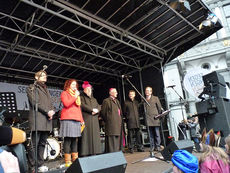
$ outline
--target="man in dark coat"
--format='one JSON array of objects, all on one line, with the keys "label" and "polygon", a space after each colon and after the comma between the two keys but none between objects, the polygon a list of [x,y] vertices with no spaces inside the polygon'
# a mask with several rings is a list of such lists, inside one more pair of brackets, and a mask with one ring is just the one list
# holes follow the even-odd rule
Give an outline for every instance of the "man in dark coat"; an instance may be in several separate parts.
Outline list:
[{"label": "man in dark coat", "polygon": [[109,92],[110,95],[111,96],[103,100],[101,111],[101,115],[105,123],[105,150],[107,153],[112,152],[116,152],[121,150],[122,122],[122,116],[121,107],[119,101],[116,99],[117,95],[117,91],[115,88],[111,88]]},{"label": "man in dark coat", "polygon": [[81,107],[83,115],[83,118],[85,122],[85,128],[82,133],[80,155],[82,156],[86,156],[98,154],[102,153],[100,137],[100,132],[99,121],[98,116],[101,109],[100,106],[95,98],[93,97],[92,92],[92,86],[86,81],[85,80],[82,86],[84,90],[83,94],[81,94]]},{"label": "man in dark coat", "polygon": [[126,117],[128,132],[129,150],[132,154],[133,153],[134,145],[134,138],[136,139],[137,147],[137,151],[142,152],[144,151],[143,146],[141,140],[140,126],[139,115],[139,105],[137,100],[135,100],[135,92],[134,90],[130,90],[129,93],[129,98],[125,101],[124,105],[124,109],[123,112],[125,117]]},{"label": "man in dark coat", "polygon": [[[35,141],[36,143],[35,135],[35,114],[37,117],[36,119],[37,133],[37,150],[38,156],[37,161],[38,167],[38,171],[45,171],[49,168],[43,166],[44,160],[43,158],[46,141],[50,132],[51,130],[52,132],[52,118],[55,113],[54,108],[51,101],[51,97],[45,83],[47,80],[47,75],[45,71],[42,70],[36,73],[35,74],[36,83],[30,85],[27,89],[27,94],[29,101],[30,106],[29,119],[29,125],[32,132],[31,136],[32,142],[29,147],[28,156],[29,168],[29,172],[33,172],[33,171],[35,167]],[[35,113],[35,106],[37,102],[38,111]]]},{"label": "man in dark coat", "polygon": [[150,146],[151,151],[156,150],[156,151],[160,151],[161,150],[160,146],[161,142],[160,131],[160,121],[159,119],[155,119],[155,116],[161,113],[163,109],[162,108],[161,104],[158,97],[152,95],[152,88],[148,86],[145,90],[146,99],[150,105],[149,107],[146,103],[145,105],[146,111],[146,117],[147,125],[149,126],[150,138]]}]

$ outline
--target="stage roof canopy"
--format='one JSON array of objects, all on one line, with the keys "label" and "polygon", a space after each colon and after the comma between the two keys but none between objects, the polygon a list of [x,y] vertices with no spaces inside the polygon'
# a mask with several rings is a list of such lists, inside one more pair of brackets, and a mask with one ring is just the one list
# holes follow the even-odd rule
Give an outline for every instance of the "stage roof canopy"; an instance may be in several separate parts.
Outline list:
[{"label": "stage roof canopy", "polygon": [[124,74],[130,74],[154,66],[158,68],[197,44],[215,32],[223,26],[218,22],[215,26],[203,31],[199,29],[200,23],[206,19],[210,11],[201,0],[189,0],[191,11],[184,12],[180,10],[174,10],[166,0],[2,0],[0,3],[0,75],[2,79],[19,81],[28,81],[33,80],[34,72],[41,70],[45,64],[48,66],[47,71],[49,75],[49,82],[54,85],[62,83],[69,78],[74,78],[80,80],[86,80],[98,84],[103,83],[111,79],[116,79]]}]

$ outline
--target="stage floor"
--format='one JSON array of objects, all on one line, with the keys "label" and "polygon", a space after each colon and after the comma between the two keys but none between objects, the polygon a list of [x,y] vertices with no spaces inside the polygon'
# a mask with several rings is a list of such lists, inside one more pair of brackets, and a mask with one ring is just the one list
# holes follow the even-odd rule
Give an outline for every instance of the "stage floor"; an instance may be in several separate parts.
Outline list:
[{"label": "stage floor", "polygon": [[[147,151],[150,149],[146,148],[145,147],[145,152],[134,152],[133,154],[129,153],[124,153],[125,158],[127,162],[127,164],[126,173],[161,173],[172,168],[172,163],[170,162],[167,163],[167,162],[152,158],[149,157],[150,153]],[[64,158],[60,158],[60,156],[58,159],[51,161],[46,162],[46,164],[51,170],[59,167],[64,164]],[[154,154],[158,157],[163,158],[161,154],[159,153]],[[197,153],[192,153],[197,157],[201,154]],[[132,163],[135,162],[137,163]]]},{"label": "stage floor", "polygon": [[[132,154],[125,154],[125,157],[128,164],[127,163],[126,173],[161,173],[168,169],[172,167],[172,166],[171,162],[167,162],[159,160],[155,158],[150,158],[150,153],[148,152],[135,152]],[[155,156],[163,159],[162,155],[160,153],[156,153]],[[137,163],[132,163],[135,162]]]}]

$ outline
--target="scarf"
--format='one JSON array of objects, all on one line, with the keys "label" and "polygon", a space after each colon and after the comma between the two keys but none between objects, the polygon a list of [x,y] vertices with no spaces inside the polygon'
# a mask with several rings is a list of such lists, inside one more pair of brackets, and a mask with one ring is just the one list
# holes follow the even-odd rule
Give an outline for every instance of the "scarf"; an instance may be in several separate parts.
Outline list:
[{"label": "scarf", "polygon": [[47,88],[46,84],[41,82],[37,81],[37,84],[43,88],[46,89]]},{"label": "scarf", "polygon": [[[77,96],[77,98],[75,102],[77,106],[80,106],[81,104],[80,96]],[[71,96],[75,97],[75,91],[71,90],[73,89],[68,89],[67,91]]]}]

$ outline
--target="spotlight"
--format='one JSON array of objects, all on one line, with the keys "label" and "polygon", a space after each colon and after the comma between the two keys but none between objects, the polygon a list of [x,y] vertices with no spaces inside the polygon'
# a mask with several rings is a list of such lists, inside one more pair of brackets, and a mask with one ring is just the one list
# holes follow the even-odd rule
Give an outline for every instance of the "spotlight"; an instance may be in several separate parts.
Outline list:
[{"label": "spotlight", "polygon": [[189,11],[191,11],[190,5],[188,1],[186,0],[170,0],[169,3],[170,6],[174,9],[178,11],[180,11],[180,10],[184,12]]},{"label": "spotlight", "polygon": [[210,13],[206,19],[207,20],[205,20],[202,22],[201,23],[199,26],[199,30],[202,30],[204,28],[210,28],[216,24],[218,20],[218,18],[214,13]]}]

